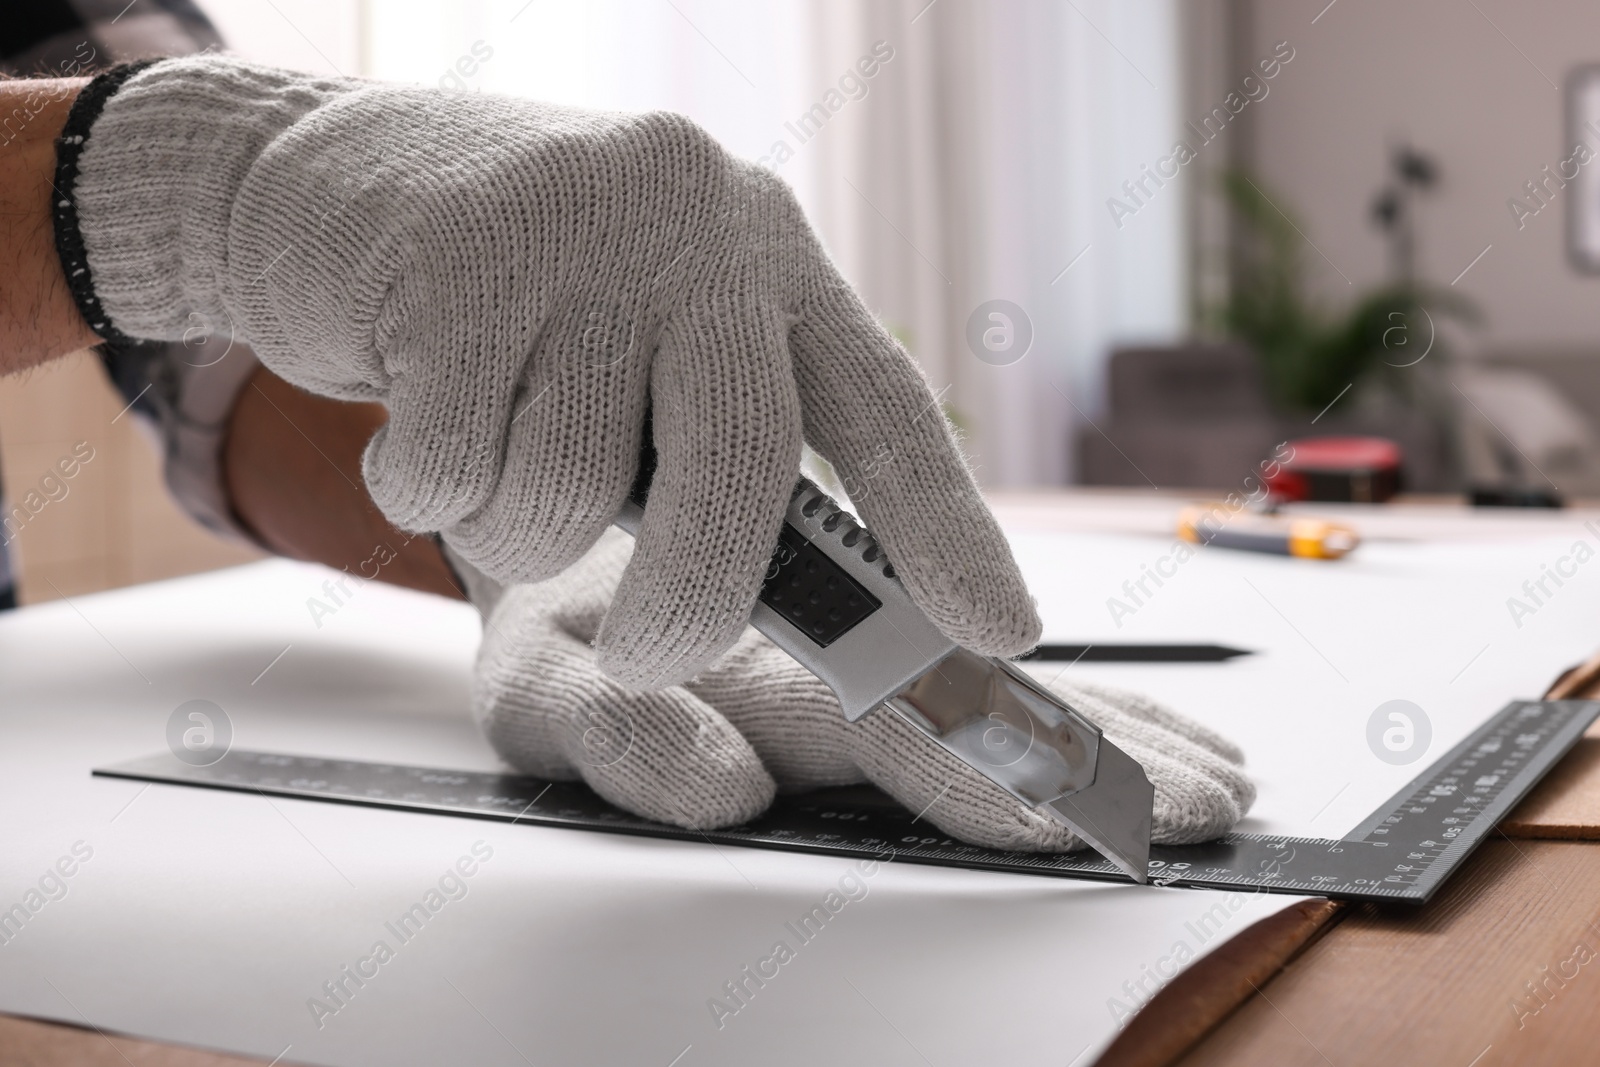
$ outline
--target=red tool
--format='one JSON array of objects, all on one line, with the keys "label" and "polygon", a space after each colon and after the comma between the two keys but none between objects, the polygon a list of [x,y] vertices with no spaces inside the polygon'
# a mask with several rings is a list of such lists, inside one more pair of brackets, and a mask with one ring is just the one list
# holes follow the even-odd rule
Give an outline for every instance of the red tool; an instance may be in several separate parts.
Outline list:
[{"label": "red tool", "polygon": [[1378,503],[1387,501],[1400,489],[1402,478],[1402,454],[1398,445],[1386,439],[1370,437],[1323,437],[1288,441],[1286,456],[1269,465],[1279,469],[1266,472],[1266,483],[1272,495],[1279,500]]}]

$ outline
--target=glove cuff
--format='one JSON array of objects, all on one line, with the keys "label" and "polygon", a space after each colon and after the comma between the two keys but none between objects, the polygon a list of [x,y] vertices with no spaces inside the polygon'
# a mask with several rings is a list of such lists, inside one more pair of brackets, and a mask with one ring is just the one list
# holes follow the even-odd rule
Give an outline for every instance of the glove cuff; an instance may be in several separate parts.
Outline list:
[{"label": "glove cuff", "polygon": [[181,340],[188,330],[238,331],[225,309],[227,249],[233,205],[243,180],[266,146],[303,115],[359,84],[353,81],[317,78],[210,55],[118,67],[97,77],[79,94],[58,145],[55,235],[66,277],[87,323],[107,341]]}]

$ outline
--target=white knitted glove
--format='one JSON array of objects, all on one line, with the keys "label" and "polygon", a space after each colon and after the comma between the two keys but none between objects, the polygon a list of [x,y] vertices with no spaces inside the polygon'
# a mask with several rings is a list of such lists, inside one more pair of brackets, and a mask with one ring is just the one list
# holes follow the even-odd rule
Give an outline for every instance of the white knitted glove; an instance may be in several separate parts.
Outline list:
[{"label": "white knitted glove", "polygon": [[615,517],[635,475],[648,410],[659,460],[635,556],[598,631],[599,664],[609,676],[635,686],[667,685],[694,676],[735,643],[748,621],[798,473],[802,436],[833,462],[914,600],[952,639],[979,652],[1016,655],[1036,642],[1040,623],[1005,540],[979,496],[938,404],[914,365],[832,267],[787,186],[771,173],[732,157],[692,122],[674,114],[601,114],[482,94],[322,79],[211,56],[162,61],[131,76],[105,100],[107,81],[83,94],[63,142],[58,227],[68,276],[90,323],[103,334],[175,340],[200,322],[249,340],[265,365],[294,384],[333,397],[383,400],[391,416],[365,453],[365,480],[382,513],[407,531],[439,531],[460,555],[501,581],[552,577],[579,558]]},{"label": "white knitted glove", "polygon": [[[487,614],[472,695],[475,714],[497,752],[519,771],[554,780],[580,777],[610,802],[651,819],[701,829],[742,823],[764,811],[778,790],[872,782],[944,832],[974,844],[1013,850],[1066,851],[1082,845],[1064,826],[1025,807],[891,711],[880,709],[851,725],[826,685],[753,629],[747,629],[730,653],[686,685],[651,691],[630,690],[601,673],[591,642],[629,556],[631,539],[614,532],[573,568],[553,581],[504,589],[467,571],[471,592]],[[1221,836],[1245,814],[1256,795],[1237,748],[1208,730],[1134,694],[1102,687],[1056,683],[1053,687],[1142,765],[1155,788],[1154,841],[1183,844]]]}]

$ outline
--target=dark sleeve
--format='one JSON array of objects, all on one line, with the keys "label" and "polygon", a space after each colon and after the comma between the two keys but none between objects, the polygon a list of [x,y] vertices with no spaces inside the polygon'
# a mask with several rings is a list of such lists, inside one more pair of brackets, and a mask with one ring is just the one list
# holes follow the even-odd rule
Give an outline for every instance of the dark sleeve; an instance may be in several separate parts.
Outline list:
[{"label": "dark sleeve", "polygon": [[13,0],[0,18],[0,72],[17,77],[75,77],[92,74],[117,64],[141,59],[191,54],[223,46],[221,37],[204,13],[190,0],[22,0]]}]

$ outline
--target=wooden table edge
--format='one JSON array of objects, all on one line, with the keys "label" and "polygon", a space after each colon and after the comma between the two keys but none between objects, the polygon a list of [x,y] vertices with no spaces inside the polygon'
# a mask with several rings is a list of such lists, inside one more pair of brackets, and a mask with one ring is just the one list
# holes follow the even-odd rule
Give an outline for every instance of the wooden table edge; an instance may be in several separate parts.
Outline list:
[{"label": "wooden table edge", "polygon": [[1173,1062],[1215,1030],[1277,973],[1314,943],[1349,910],[1344,904],[1322,898],[1308,898],[1251,925],[1169,981],[1140,1009],[1096,1063],[1098,1067],[1162,1067]]}]

